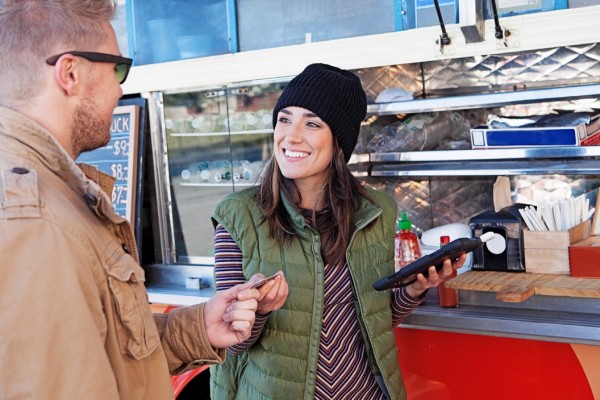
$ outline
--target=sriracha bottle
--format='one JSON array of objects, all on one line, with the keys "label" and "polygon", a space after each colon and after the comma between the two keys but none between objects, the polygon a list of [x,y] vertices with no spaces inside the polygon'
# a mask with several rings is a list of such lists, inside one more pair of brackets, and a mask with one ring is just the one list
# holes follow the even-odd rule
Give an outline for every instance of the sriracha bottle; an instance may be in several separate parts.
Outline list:
[{"label": "sriracha bottle", "polygon": [[412,223],[407,217],[406,212],[403,212],[400,220],[398,223],[398,230],[396,234],[396,245],[395,268],[397,271],[404,266],[421,257],[421,251],[417,235],[412,230]]},{"label": "sriracha bottle", "polygon": [[[438,287],[438,297],[440,306],[449,308],[458,306],[458,290],[454,289],[446,288],[445,283],[441,283]],[[450,236],[440,236],[440,247],[450,242]],[[454,269],[453,273],[449,279],[456,276],[457,273]]]}]

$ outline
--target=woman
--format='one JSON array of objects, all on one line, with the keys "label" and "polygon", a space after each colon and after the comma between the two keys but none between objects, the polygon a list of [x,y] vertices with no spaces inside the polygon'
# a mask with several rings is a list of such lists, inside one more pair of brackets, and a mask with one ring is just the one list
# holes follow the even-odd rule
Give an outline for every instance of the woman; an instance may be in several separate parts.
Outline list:
[{"label": "woman", "polygon": [[215,281],[217,290],[223,290],[235,284],[280,272],[271,288],[262,289],[251,338],[229,349],[226,363],[211,370],[211,399],[386,399],[404,399],[406,395],[400,374],[393,330],[423,299],[427,289],[436,286],[464,263],[464,256],[452,266],[448,260],[439,274],[431,266],[428,279],[420,273],[414,283],[400,290],[377,292],[371,288],[375,281],[394,272],[394,230],[397,213],[396,202],[386,194],[363,187],[353,176],[346,165],[356,144],[361,122],[366,114],[366,97],[358,77],[350,72],[323,64],[311,64],[290,82],[283,91],[273,111],[274,141],[273,155],[260,186],[230,195],[216,209],[212,219],[216,227],[215,246]]}]

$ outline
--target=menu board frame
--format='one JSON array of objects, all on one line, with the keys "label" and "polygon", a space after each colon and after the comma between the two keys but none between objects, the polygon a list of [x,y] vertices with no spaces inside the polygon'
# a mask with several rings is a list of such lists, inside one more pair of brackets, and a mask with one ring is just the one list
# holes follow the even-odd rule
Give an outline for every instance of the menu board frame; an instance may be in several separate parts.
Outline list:
[{"label": "menu board frame", "polygon": [[[126,206],[125,216],[131,224],[135,224],[135,218],[137,195],[136,187],[137,187],[138,152],[140,111],[139,106],[135,105],[121,105],[116,107],[113,113],[113,125],[117,122],[116,118],[120,115],[127,115],[130,124],[129,129],[123,139],[121,139],[121,143],[125,140],[127,144],[125,147],[129,150],[125,155],[127,159],[127,164],[126,183],[124,187],[126,190],[125,196]],[[117,193],[120,186],[118,186],[118,179],[113,190],[113,205],[118,204],[119,196]],[[111,127],[111,142],[113,142],[113,133],[114,129]]]},{"label": "menu board frame", "polygon": [[140,106],[133,104],[118,105],[114,110],[111,127],[111,139],[107,145],[92,151],[81,154],[77,161],[95,166],[99,170],[116,178],[112,193],[108,193],[111,197],[115,211],[128,220],[132,225],[136,225],[138,174],[138,158],[140,134]]}]

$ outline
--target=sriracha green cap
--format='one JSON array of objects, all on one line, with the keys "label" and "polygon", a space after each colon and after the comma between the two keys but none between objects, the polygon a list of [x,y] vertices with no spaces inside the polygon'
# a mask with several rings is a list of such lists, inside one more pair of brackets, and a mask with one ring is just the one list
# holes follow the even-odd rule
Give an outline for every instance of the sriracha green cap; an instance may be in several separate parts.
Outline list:
[{"label": "sriracha green cap", "polygon": [[403,211],[402,214],[402,216],[399,222],[398,223],[398,228],[401,230],[410,230],[412,229],[412,225],[411,221],[407,218],[407,215],[405,211]]}]

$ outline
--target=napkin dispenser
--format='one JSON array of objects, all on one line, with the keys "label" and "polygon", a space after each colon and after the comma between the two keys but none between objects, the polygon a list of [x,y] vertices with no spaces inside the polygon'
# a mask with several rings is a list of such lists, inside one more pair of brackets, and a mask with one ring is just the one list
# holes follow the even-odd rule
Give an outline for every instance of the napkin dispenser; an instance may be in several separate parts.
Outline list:
[{"label": "napkin dispenser", "polygon": [[504,208],[496,212],[492,210],[485,211],[471,218],[469,224],[472,238],[478,237],[487,232],[493,232],[501,236],[504,241],[503,246],[490,249],[487,245],[473,251],[471,270],[487,271],[525,272],[525,263],[523,230],[524,224],[522,218],[519,213],[519,209],[528,206],[523,204],[515,204]]}]

